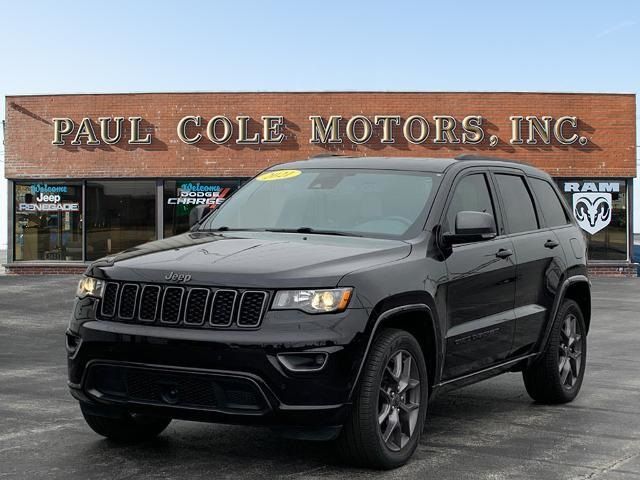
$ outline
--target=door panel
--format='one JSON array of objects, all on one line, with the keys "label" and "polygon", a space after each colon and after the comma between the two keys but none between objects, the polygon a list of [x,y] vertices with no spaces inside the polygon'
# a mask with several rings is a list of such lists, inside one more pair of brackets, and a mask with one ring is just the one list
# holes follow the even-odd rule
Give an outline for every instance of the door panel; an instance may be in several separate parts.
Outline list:
[{"label": "door panel", "polygon": [[566,268],[564,258],[564,252],[559,240],[552,230],[546,229],[540,231],[512,237],[517,263],[517,271],[515,305],[516,311],[521,313],[515,319],[514,355],[527,354],[534,347],[551,312],[556,290],[562,273]]},{"label": "door panel", "polygon": [[449,379],[488,367],[505,359],[512,348],[514,329],[514,304],[516,268],[514,255],[502,258],[495,255],[501,250],[513,250],[513,243],[507,238],[498,238],[493,240],[471,244],[455,246],[446,261],[449,278],[447,289],[447,320],[446,351],[443,375],[444,380]]}]

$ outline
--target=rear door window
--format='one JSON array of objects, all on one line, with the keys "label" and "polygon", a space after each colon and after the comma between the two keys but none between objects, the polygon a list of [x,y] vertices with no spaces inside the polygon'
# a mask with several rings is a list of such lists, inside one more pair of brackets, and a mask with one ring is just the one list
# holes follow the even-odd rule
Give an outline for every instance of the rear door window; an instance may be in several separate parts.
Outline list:
[{"label": "rear door window", "polygon": [[497,183],[503,202],[507,226],[509,233],[516,233],[528,231],[537,230],[539,226],[532,198],[523,177],[519,175],[505,174],[499,173],[495,175]]}]

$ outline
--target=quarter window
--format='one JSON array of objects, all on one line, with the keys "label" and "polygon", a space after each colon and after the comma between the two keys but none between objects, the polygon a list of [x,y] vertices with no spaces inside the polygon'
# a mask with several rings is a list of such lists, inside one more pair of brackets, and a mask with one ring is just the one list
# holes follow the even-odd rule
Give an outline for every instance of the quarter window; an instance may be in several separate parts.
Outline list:
[{"label": "quarter window", "polygon": [[565,225],[569,223],[568,216],[559,199],[554,188],[547,182],[543,180],[535,178],[530,178],[533,191],[540,206],[542,214],[548,227],[556,227]]},{"label": "quarter window", "polygon": [[498,186],[504,205],[504,209],[509,233],[516,233],[535,230],[539,228],[533,202],[530,194],[523,177],[517,175],[503,174],[496,174],[496,178]]},{"label": "quarter window", "polygon": [[486,178],[484,174],[472,174],[465,177],[457,184],[450,204],[447,213],[446,220],[445,231],[453,232],[455,228],[455,219],[458,212],[463,211],[475,211],[489,213],[494,216],[494,229],[495,227],[495,216],[494,209]]}]

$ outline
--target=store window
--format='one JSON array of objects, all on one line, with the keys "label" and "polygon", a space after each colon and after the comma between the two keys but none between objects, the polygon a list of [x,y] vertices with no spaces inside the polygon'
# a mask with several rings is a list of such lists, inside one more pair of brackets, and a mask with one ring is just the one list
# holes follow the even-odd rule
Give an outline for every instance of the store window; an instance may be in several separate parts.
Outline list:
[{"label": "store window", "polygon": [[578,224],[586,233],[588,240],[588,256],[590,260],[602,260],[607,261],[627,260],[628,254],[627,205],[627,185],[625,180],[591,179],[558,179],[557,181]]},{"label": "store window", "polygon": [[164,236],[168,237],[188,231],[194,221],[199,210],[203,209],[208,210],[217,208],[222,203],[242,184],[243,179],[197,180],[169,180],[164,182]]},{"label": "store window", "polygon": [[91,260],[122,251],[140,244],[156,239],[156,183],[152,180],[117,180],[112,181],[87,181],[86,186],[86,259]]},{"label": "store window", "polygon": [[46,261],[82,261],[82,186],[65,183],[56,183],[32,182],[30,183],[16,183],[14,193],[15,216],[14,257],[15,261],[41,260]]}]

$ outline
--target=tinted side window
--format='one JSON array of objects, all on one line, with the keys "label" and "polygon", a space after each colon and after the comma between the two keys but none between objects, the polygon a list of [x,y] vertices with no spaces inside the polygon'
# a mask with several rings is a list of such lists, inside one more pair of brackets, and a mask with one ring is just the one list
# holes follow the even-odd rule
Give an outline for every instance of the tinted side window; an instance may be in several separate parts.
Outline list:
[{"label": "tinted side window", "polygon": [[565,211],[558,197],[554,188],[547,182],[543,180],[535,178],[530,178],[532,188],[541,208],[542,214],[546,221],[547,226],[554,227],[565,225],[569,223],[569,220]]},{"label": "tinted side window", "polygon": [[457,213],[461,211],[476,211],[488,213],[494,216],[494,228],[495,226],[495,214],[486,178],[484,174],[472,174],[465,177],[456,185],[452,200],[447,211],[445,231],[453,232],[455,227],[455,218]]},{"label": "tinted side window", "polygon": [[524,180],[521,176],[505,174],[496,174],[496,178],[503,202],[509,233],[515,233],[539,229],[535,211],[532,199]]}]

